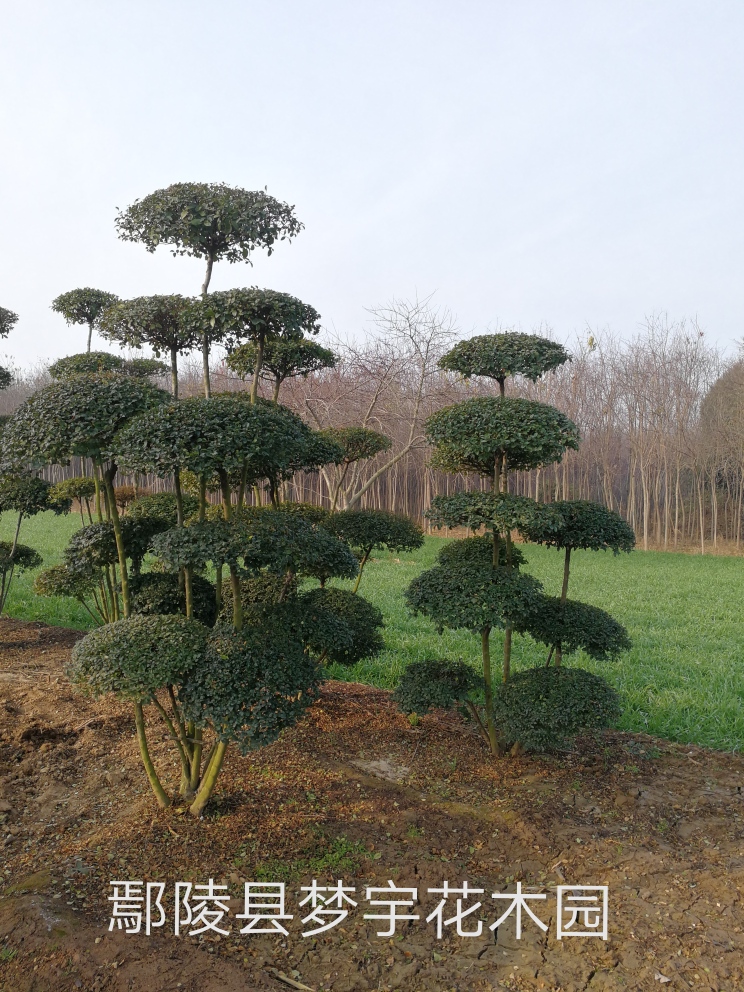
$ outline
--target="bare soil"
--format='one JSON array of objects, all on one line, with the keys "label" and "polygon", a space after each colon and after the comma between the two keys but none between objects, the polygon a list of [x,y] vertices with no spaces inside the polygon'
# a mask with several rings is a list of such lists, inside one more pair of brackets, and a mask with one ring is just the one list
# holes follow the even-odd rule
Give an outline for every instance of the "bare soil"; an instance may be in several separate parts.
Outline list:
[{"label": "bare soil", "polygon": [[[580,741],[567,756],[491,759],[471,728],[456,716],[436,713],[412,728],[383,691],[357,684],[329,683],[305,720],[268,749],[246,757],[230,751],[214,802],[200,822],[178,807],[158,811],[140,767],[131,712],[116,701],[93,701],[80,696],[65,679],[64,666],[78,632],[9,620],[0,621],[0,981],[2,992],[71,992],[75,990],[221,992],[306,988],[317,990],[592,990],[710,989],[731,992],[744,988],[743,758],[620,732]],[[168,925],[149,936],[109,930],[111,879],[157,881],[206,883],[210,878],[229,887],[231,935],[174,936],[170,904]],[[609,937],[555,938],[555,886],[609,885]],[[355,886],[358,906],[341,925],[313,938],[303,938],[298,892],[312,878]],[[458,937],[448,925],[441,941],[425,918],[440,899],[426,892],[446,881],[484,888],[482,937]],[[243,881],[286,881],[289,937],[240,935]],[[365,886],[387,886],[389,882],[418,889],[420,921],[400,923],[392,940],[375,936],[382,924],[366,920]],[[513,915],[493,933],[487,928],[508,905],[489,898],[493,892],[514,892],[517,883],[548,898],[532,906],[548,926],[546,934],[525,916],[521,940],[516,939]],[[172,764],[169,741],[154,720],[150,729],[156,761],[165,775]]]}]

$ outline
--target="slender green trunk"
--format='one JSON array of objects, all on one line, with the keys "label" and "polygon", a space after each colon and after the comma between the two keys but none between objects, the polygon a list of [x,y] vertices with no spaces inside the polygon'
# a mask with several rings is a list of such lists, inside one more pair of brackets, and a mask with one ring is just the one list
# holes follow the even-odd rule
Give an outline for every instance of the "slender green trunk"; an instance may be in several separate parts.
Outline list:
[{"label": "slender green trunk", "polygon": [[179,395],[178,385],[177,350],[175,347],[171,347],[170,351],[171,367],[171,388],[173,397],[177,400]]},{"label": "slender green trunk", "polygon": [[169,807],[171,802],[160,781],[150,756],[146,737],[143,708],[141,702],[135,702],[135,720],[138,742],[143,763],[149,781],[158,803],[163,808]]},{"label": "slender green trunk", "polygon": [[[203,377],[204,389],[206,398],[211,398],[211,388],[209,362],[210,348],[209,333],[205,328],[202,335],[202,351]],[[214,259],[210,253],[207,259],[207,264],[204,281],[201,290],[202,299],[206,301],[211,277]]]},{"label": "slender green trunk", "polygon": [[[187,618],[193,617],[193,566],[184,566],[183,574],[186,609],[186,614]],[[183,499],[180,475],[180,470],[175,468],[174,475],[174,481],[177,511],[177,523],[179,527],[184,527],[184,516]]]},{"label": "slender green trunk", "polygon": [[213,790],[222,765],[227,747],[227,743],[220,741],[215,748],[202,780],[200,788],[190,808],[190,812],[196,817],[200,817],[211,796]]},{"label": "slender green trunk", "polygon": [[512,634],[513,630],[512,626],[508,624],[505,628],[504,635],[504,653],[502,677],[502,682],[504,683],[508,682],[510,675],[510,664],[512,641]]},{"label": "slender green trunk", "polygon": [[358,575],[356,581],[353,591],[355,593],[357,592],[361,581],[363,570],[366,564],[371,553],[371,549],[364,551],[362,559],[360,560],[359,569]]},{"label": "slender green trunk", "polygon": [[87,354],[91,352],[92,337],[93,329],[93,321],[89,321],[88,324]]},{"label": "slender green trunk", "polygon": [[482,648],[482,659],[484,683],[485,707],[486,726],[492,754],[499,756],[500,752],[493,711],[493,696],[490,653],[490,628],[486,628],[481,632]]},{"label": "slender green trunk", "polygon": [[104,521],[103,520],[100,473],[98,464],[94,462],[93,469],[94,475],[95,497],[95,504],[97,517],[99,523]]},{"label": "slender green trunk", "polygon": [[264,344],[264,337],[260,334],[256,348],[256,360],[250,394],[250,400],[254,405],[257,401],[258,395],[258,388],[261,369],[263,364]]},{"label": "slender green trunk", "polygon": [[[570,567],[571,547],[566,547],[565,552],[563,580],[561,594],[561,619],[567,598],[570,571]],[[561,667],[562,661],[562,648],[561,643],[559,640],[555,647],[555,667]]]},{"label": "slender green trunk", "polygon": [[196,793],[199,786],[201,774],[201,762],[203,750],[202,732],[201,728],[196,728],[193,723],[189,724],[190,736],[193,741],[193,747],[190,770],[188,790],[189,798],[193,798]]}]

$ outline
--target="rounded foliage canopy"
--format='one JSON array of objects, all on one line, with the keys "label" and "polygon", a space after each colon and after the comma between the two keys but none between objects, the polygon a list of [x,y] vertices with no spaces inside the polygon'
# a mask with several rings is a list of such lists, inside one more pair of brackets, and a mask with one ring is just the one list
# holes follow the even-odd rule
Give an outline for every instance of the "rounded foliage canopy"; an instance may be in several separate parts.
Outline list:
[{"label": "rounded foliage canopy", "polygon": [[[193,397],[144,415],[128,426],[116,439],[116,449],[123,465],[132,470],[165,476],[177,469],[185,469],[209,479],[217,472],[239,473],[246,469],[249,483],[262,478],[280,478],[313,460],[315,434],[300,418],[286,407],[264,401],[252,405],[235,394],[223,394],[207,398]],[[319,455],[333,455],[333,450]]]},{"label": "rounded foliage canopy", "polygon": [[633,530],[621,516],[600,504],[588,501],[576,500],[536,505],[535,512],[521,529],[524,536],[530,541],[560,548],[599,550],[611,550],[616,554],[622,551],[629,552],[635,547],[635,535]]},{"label": "rounded foliage canopy", "polygon": [[[480,569],[487,569],[493,567],[493,538],[487,534],[453,541],[444,545],[439,552],[437,557],[440,564],[445,566]],[[511,567],[519,568],[525,561],[523,553],[517,545],[512,545],[511,552]],[[498,566],[507,566],[507,549],[505,541],[500,541]]]},{"label": "rounded foliage canopy", "polygon": [[187,322],[194,332],[200,336],[206,333],[214,341],[225,341],[230,347],[246,339],[256,342],[278,338],[301,338],[303,334],[318,334],[320,316],[313,307],[286,293],[252,287],[211,293],[203,299],[191,300],[186,317]]},{"label": "rounded foliage canopy", "polygon": [[74,646],[68,671],[70,681],[96,696],[111,692],[136,702],[146,702],[158,689],[180,685],[189,672],[200,667],[204,656],[208,630],[195,620],[176,615],[162,616],[135,615],[106,625],[91,632]]},{"label": "rounded foliage canopy", "polygon": [[177,294],[169,295],[141,297],[119,302],[107,310],[100,322],[100,330],[103,336],[122,344],[138,348],[147,343],[157,356],[172,350],[179,352],[191,350],[199,344],[200,337],[185,319],[191,301]]},{"label": "rounded foliage canopy", "polygon": [[[135,519],[141,517],[157,518],[162,521],[163,530],[176,526],[178,522],[177,501],[174,493],[166,492],[160,492],[138,497],[129,505],[127,514],[129,518]],[[184,517],[187,518],[197,512],[199,503],[197,498],[184,492],[182,498]]]},{"label": "rounded foliage canopy", "polygon": [[351,643],[345,643],[336,636],[332,627],[317,627],[309,638],[310,648],[320,654],[325,653],[328,660],[347,666],[353,665],[359,661],[376,656],[383,648],[384,643],[380,630],[385,624],[380,610],[357,593],[337,588],[318,588],[302,594],[299,599],[302,608],[311,618],[316,611],[326,611],[345,623],[351,633]]},{"label": "rounded foliage canopy", "polygon": [[619,694],[603,679],[589,672],[576,668],[541,667],[517,673],[506,683],[499,686],[494,699],[494,717],[501,732],[509,741],[519,742],[526,751],[549,752],[565,748],[569,739],[584,731],[611,726],[620,716]]},{"label": "rounded foliage canopy", "polygon": [[11,567],[20,572],[39,568],[43,563],[42,557],[34,548],[17,543],[14,550],[12,542],[0,541],[0,574],[6,573]]},{"label": "rounded foliage canopy", "polygon": [[482,686],[482,681],[471,667],[463,662],[443,659],[426,659],[409,664],[403,673],[400,683],[393,694],[393,698],[403,712],[423,715],[432,709],[440,708],[447,709],[456,703],[467,699]]},{"label": "rounded foliage canopy", "polygon": [[110,306],[117,302],[118,297],[110,293],[92,288],[87,287],[76,289],[62,294],[55,298],[51,305],[52,310],[62,315],[68,324],[86,324],[95,326],[99,321],[101,314]]},{"label": "rounded foliage canopy", "polygon": [[426,425],[427,438],[435,448],[432,464],[448,472],[472,471],[492,477],[497,458],[502,455],[506,457],[509,469],[528,470],[559,461],[567,448],[578,449],[580,432],[572,421],[552,406],[523,399],[505,399],[485,397],[472,399],[439,410],[428,419]]},{"label": "rounded foliage canopy", "polygon": [[71,505],[71,498],[57,492],[55,487],[43,479],[25,474],[16,476],[6,476],[0,480],[0,513],[10,511],[30,517],[46,510],[52,510],[58,515],[69,512]]},{"label": "rounded foliage canopy", "polygon": [[386,436],[368,428],[353,427],[340,427],[323,429],[319,433],[340,446],[343,451],[343,456],[339,459],[338,464],[350,464],[358,460],[373,458],[378,454],[389,450],[392,446],[392,440]]},{"label": "rounded foliage canopy", "polygon": [[522,633],[528,633],[536,640],[548,646],[560,644],[563,655],[582,649],[595,660],[609,660],[630,649],[631,645],[626,628],[601,608],[569,599],[562,603],[558,597],[542,596],[527,616],[521,619],[517,629]]},{"label": "rounded foliage canopy", "polygon": [[62,358],[50,365],[48,371],[52,378],[56,380],[67,380],[74,376],[110,372],[123,372],[126,361],[119,356],[106,352],[85,352]]},{"label": "rounded foliage canopy", "polygon": [[86,597],[95,587],[96,581],[94,576],[88,573],[77,571],[64,564],[54,566],[39,573],[34,580],[33,590],[36,595],[48,597],[72,597],[84,603]]},{"label": "rounded foliage canopy", "polygon": [[[130,580],[131,613],[142,615],[168,615],[175,614],[186,615],[186,600],[185,591],[181,586],[180,576],[174,573],[148,572],[144,574],[133,576]],[[193,601],[193,618],[208,627],[213,627],[217,614],[217,606],[215,588],[208,580],[196,574],[191,577]]]},{"label": "rounded foliage canopy", "polygon": [[[313,341],[291,338],[279,338],[266,341],[262,358],[262,374],[272,376],[279,385],[286,379],[294,377],[305,377],[324,368],[333,368],[337,360],[333,352]],[[240,346],[227,357],[227,366],[244,379],[253,375],[258,358],[258,348],[254,343],[249,342]]]},{"label": "rounded foliage canopy", "polygon": [[179,699],[186,717],[201,726],[210,725],[220,740],[237,742],[242,754],[263,747],[276,739],[283,729],[295,723],[314,700],[321,673],[319,666],[305,651],[301,640],[274,625],[272,629],[245,627],[240,631],[219,623],[210,634],[203,663],[192,669],[179,688]]},{"label": "rounded foliage canopy", "polygon": [[52,485],[49,495],[51,500],[58,501],[67,501],[77,500],[79,501],[90,500],[95,496],[95,482],[93,478],[86,476],[81,476],[62,480]]},{"label": "rounded foliage canopy", "polygon": [[7,337],[11,330],[18,320],[18,315],[6,308],[0,306],[0,338]]},{"label": "rounded foliage canopy", "polygon": [[143,243],[151,253],[161,244],[169,245],[174,254],[234,262],[245,261],[255,248],[264,248],[271,254],[275,241],[294,237],[304,226],[294,217],[294,208],[271,197],[264,191],[251,192],[223,184],[177,183],[166,188],[157,190],[132,204],[118,215],[115,222],[119,237],[124,240]]},{"label": "rounded foliage canopy", "polygon": [[74,455],[100,460],[111,457],[113,436],[132,418],[169,400],[168,394],[141,379],[108,373],[79,375],[70,380],[59,381],[36,392],[17,409],[6,426],[2,439],[3,460],[7,463],[65,463]]},{"label": "rounded foliage canopy", "polygon": [[426,515],[436,527],[469,527],[477,531],[480,527],[501,532],[508,532],[516,529],[522,531],[535,514],[537,505],[534,500],[509,493],[472,491],[435,496]]},{"label": "rounded foliage canopy", "polygon": [[434,621],[440,631],[445,627],[479,632],[512,624],[516,627],[532,612],[541,595],[541,584],[537,579],[513,569],[485,567],[477,569],[470,562],[456,563],[449,561],[445,567],[441,565],[423,572],[412,581],[404,594],[411,612],[424,614]]},{"label": "rounded foliage canopy", "polygon": [[364,555],[369,555],[373,549],[386,547],[390,552],[406,552],[415,550],[423,545],[424,537],[422,529],[408,518],[383,510],[367,509],[363,510],[345,510],[332,514],[325,523],[325,527],[347,544]]},{"label": "rounded foliage canopy", "polygon": [[562,345],[539,336],[510,332],[479,336],[460,342],[441,358],[439,364],[442,369],[459,373],[466,378],[473,376],[485,376],[503,382],[508,376],[521,375],[535,382],[545,372],[552,371],[571,359]]}]

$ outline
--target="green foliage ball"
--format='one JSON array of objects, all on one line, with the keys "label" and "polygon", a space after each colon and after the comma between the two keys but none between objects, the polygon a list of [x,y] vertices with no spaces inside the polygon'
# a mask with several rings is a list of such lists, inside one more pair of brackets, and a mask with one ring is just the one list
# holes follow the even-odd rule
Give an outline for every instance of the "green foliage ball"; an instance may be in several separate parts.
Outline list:
[{"label": "green foliage ball", "polygon": [[534,382],[546,372],[554,370],[571,359],[562,345],[545,338],[529,334],[506,332],[497,334],[477,336],[458,343],[439,361],[441,369],[460,373],[463,377],[484,376],[502,381],[509,376],[522,375]]},{"label": "green foliage ball", "polygon": [[561,548],[596,550],[612,550],[616,555],[620,552],[629,552],[635,547],[635,534],[629,524],[617,513],[598,503],[580,500],[537,504],[534,513],[522,530],[526,539],[533,542]]},{"label": "green foliage ball", "polygon": [[377,454],[390,450],[393,441],[388,437],[371,429],[351,426],[352,427],[342,427],[328,428],[318,432],[323,436],[340,447],[342,453],[338,460],[338,464],[350,464],[358,460],[374,458]]},{"label": "green foliage ball", "polygon": [[12,568],[18,572],[29,571],[40,567],[43,563],[42,557],[34,548],[21,544],[17,544],[14,551],[12,542],[0,541],[0,574],[5,574]]},{"label": "green foliage ball", "polygon": [[[127,511],[127,516],[133,519],[143,517],[156,518],[163,522],[163,529],[168,529],[177,525],[177,503],[175,494],[170,492],[158,492],[139,497],[130,504]],[[187,493],[183,493],[182,497],[184,518],[187,519],[197,513],[199,504],[198,499]]]},{"label": "green foliage ball", "polygon": [[510,742],[517,742],[528,752],[550,752],[564,749],[572,737],[586,731],[607,728],[619,718],[621,710],[618,693],[607,681],[585,670],[574,668],[540,667],[517,673],[497,689],[494,701],[494,716],[501,735]]},{"label": "green foliage ball", "polygon": [[126,364],[125,360],[118,356],[107,352],[85,352],[62,358],[50,365],[48,371],[52,378],[56,380],[67,380],[80,375],[111,372],[122,372]]},{"label": "green foliage ball", "polygon": [[369,554],[375,549],[384,548],[393,553],[408,552],[420,548],[424,542],[423,530],[409,518],[383,510],[365,509],[340,511],[331,515],[325,524],[326,528],[355,550],[361,555]]},{"label": "green foliage ball", "polygon": [[[493,567],[493,539],[491,535],[482,535],[454,541],[443,546],[437,556],[440,564],[445,567],[466,568],[481,570]],[[511,551],[511,562],[513,568],[520,568],[526,560],[519,546],[513,544]],[[507,563],[507,551],[505,543],[502,539],[499,543],[499,552],[498,567],[505,567]]]},{"label": "green foliage ball", "polygon": [[135,615],[98,628],[87,635],[73,647],[68,674],[71,682],[95,696],[111,693],[138,702],[146,702],[157,690],[181,684],[188,674],[203,664],[208,632],[206,627],[194,620],[179,615],[157,616]]},{"label": "green foliage ball", "polygon": [[384,642],[380,631],[384,624],[383,616],[379,609],[358,594],[337,588],[319,588],[303,594],[299,598],[301,609],[308,611],[327,611],[348,626],[351,636],[351,645],[340,643],[334,638],[327,638],[324,633],[332,632],[329,625],[310,636],[309,643],[312,650],[319,654],[325,653],[328,660],[348,667],[362,660],[374,657],[384,648]]},{"label": "green foliage ball", "polygon": [[393,694],[393,698],[404,713],[415,713],[423,715],[432,709],[440,708],[447,709],[456,703],[468,699],[483,684],[471,667],[460,661],[454,661],[443,659],[426,659],[409,664],[403,674],[400,683]]},{"label": "green foliage ball", "polygon": [[269,629],[263,625],[256,627],[247,626],[239,631],[221,622],[210,633],[203,662],[191,670],[180,686],[179,697],[186,717],[201,726],[210,725],[220,740],[236,742],[243,754],[275,741],[283,729],[294,724],[315,699],[322,672],[319,666],[305,651],[302,642],[291,634],[275,626]]},{"label": "green foliage ball", "polygon": [[582,649],[593,659],[602,661],[614,659],[632,647],[626,628],[605,611],[595,606],[568,599],[562,604],[558,597],[542,596],[519,627],[520,632],[529,634],[536,640],[548,646],[560,643],[563,655]]},{"label": "green foliage ball", "polygon": [[[157,572],[149,572],[132,577],[129,584],[131,610],[132,614],[149,615],[166,615],[177,614],[186,615],[186,597],[180,574]],[[208,627],[214,626],[217,614],[217,606],[215,589],[212,583],[196,573],[192,576],[193,618]]]}]

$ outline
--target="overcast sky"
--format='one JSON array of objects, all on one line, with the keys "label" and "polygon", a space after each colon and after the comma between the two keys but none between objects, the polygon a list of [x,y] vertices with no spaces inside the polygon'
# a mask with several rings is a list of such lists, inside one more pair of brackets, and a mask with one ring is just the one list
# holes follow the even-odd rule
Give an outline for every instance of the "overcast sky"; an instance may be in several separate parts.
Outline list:
[{"label": "overcast sky", "polygon": [[744,290],[744,129],[742,125],[744,5],[740,0],[448,0],[212,0],[208,3],[186,0],[53,0],[3,4],[0,40],[0,304],[21,315],[15,330],[0,347],[22,365],[84,350],[85,330],[71,329],[48,308],[55,295],[79,286],[93,286],[125,296],[198,292],[202,263],[118,241],[113,224],[117,208],[175,181],[220,181],[249,189],[263,188],[294,205],[306,228],[294,242],[254,256],[254,266],[220,264],[211,288],[256,285],[290,292],[318,308],[326,325],[345,335],[363,333],[367,307],[396,297],[431,294],[454,311],[464,334],[496,327],[551,325],[562,340],[591,326],[630,336],[652,311],[666,310],[673,318],[697,316],[711,341],[727,346],[743,336]]}]

